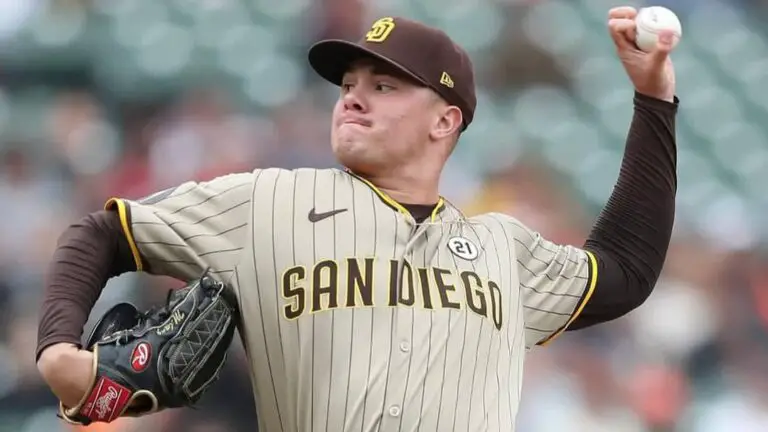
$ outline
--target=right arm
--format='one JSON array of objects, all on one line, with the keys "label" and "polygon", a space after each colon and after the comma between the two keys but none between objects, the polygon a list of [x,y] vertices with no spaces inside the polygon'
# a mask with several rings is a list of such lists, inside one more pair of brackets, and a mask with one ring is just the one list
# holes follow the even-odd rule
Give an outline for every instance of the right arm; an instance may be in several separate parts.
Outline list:
[{"label": "right arm", "polygon": [[92,374],[93,355],[87,351],[80,350],[80,336],[89,314],[108,279],[126,272],[137,270],[131,249],[122,231],[119,216],[116,212],[104,210],[90,214],[68,227],[60,237],[50,264],[45,287],[38,328],[38,342],[36,356],[40,373],[56,395],[65,403],[75,404],[85,392]]},{"label": "right arm", "polygon": [[65,405],[76,405],[88,387],[93,374],[93,355],[81,347],[82,330],[94,305],[107,281],[112,277],[131,271],[144,271],[152,274],[169,276],[186,282],[197,277],[209,266],[214,277],[233,272],[239,258],[249,220],[253,173],[227,175],[204,183],[189,182],[139,201],[111,199],[102,211],[93,213],[67,228],[60,237],[49,268],[39,320],[37,358],[40,372],[53,391]]}]

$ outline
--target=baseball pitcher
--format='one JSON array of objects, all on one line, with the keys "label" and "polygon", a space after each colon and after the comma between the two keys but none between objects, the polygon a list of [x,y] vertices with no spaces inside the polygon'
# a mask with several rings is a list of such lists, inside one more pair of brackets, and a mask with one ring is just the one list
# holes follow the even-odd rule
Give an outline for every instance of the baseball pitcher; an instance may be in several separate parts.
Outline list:
[{"label": "baseball pitcher", "polygon": [[[621,7],[610,11],[608,25],[620,60],[635,90],[634,111],[619,177],[607,204],[583,245],[557,245],[508,214],[492,213],[469,217],[439,195],[439,175],[463,133],[472,123],[476,102],[473,66],[467,54],[442,31],[402,17],[378,18],[356,43],[330,39],[313,45],[307,58],[314,71],[341,90],[332,115],[331,147],[343,169],[257,169],[200,182],[188,182],[141,199],[115,198],[64,231],[53,259],[40,318],[38,364],[44,378],[61,401],[61,417],[75,423],[102,422],[195,403],[215,379],[234,326],[238,326],[246,350],[261,431],[514,431],[526,353],[566,332],[616,319],[642,304],[650,294],[662,269],[673,225],[676,178],[675,118],[678,102],[669,54],[674,41],[663,34],[655,52],[642,52],[633,44],[635,8]],[[106,315],[96,334],[81,343],[82,328],[107,279],[130,270],[170,276],[189,284],[153,314],[122,307]]]}]

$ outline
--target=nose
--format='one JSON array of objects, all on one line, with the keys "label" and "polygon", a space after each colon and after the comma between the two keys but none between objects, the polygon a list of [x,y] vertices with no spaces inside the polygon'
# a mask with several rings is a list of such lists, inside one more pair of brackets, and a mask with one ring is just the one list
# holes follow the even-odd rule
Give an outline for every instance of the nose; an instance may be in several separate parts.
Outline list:
[{"label": "nose", "polygon": [[366,112],[366,105],[364,102],[362,97],[358,93],[355,88],[351,88],[344,94],[343,99],[343,103],[345,110],[348,110],[358,112]]}]

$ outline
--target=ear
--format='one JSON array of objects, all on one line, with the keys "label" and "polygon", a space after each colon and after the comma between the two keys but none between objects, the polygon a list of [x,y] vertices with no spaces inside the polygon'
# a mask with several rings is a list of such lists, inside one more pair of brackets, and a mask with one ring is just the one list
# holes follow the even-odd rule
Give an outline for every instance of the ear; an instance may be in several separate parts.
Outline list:
[{"label": "ear", "polygon": [[430,135],[435,140],[440,140],[453,135],[460,130],[462,124],[463,118],[461,111],[457,106],[445,105],[438,114],[439,116],[433,126]]}]

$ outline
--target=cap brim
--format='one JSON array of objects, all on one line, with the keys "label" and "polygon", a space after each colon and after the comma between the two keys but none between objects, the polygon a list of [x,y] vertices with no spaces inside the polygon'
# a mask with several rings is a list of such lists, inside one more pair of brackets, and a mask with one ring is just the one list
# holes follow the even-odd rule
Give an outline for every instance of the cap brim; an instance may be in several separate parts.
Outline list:
[{"label": "cap brim", "polygon": [[350,41],[331,39],[315,43],[308,51],[308,61],[312,68],[324,79],[336,85],[341,85],[344,75],[355,61],[365,58],[377,59],[390,65],[408,77],[423,85],[429,86],[424,80],[397,62],[393,60]]}]

